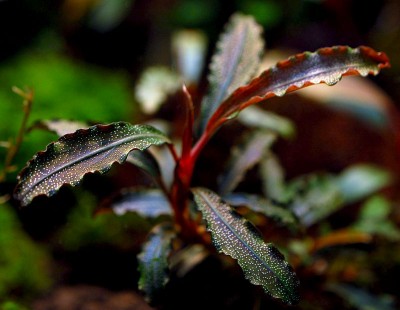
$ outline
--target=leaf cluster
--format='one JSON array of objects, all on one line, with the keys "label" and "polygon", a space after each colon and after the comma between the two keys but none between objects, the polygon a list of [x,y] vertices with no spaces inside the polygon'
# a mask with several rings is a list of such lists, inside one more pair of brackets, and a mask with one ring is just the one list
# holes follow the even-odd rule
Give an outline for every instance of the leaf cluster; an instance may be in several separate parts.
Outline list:
[{"label": "leaf cluster", "polygon": [[[143,290],[151,301],[155,301],[168,280],[169,261],[173,261],[175,255],[191,244],[199,243],[230,256],[238,262],[248,280],[253,284],[262,286],[267,294],[289,304],[296,304],[299,300],[299,280],[293,268],[282,253],[271,243],[267,243],[255,227],[240,211],[240,206],[294,231],[300,232],[348,204],[388,184],[390,177],[380,169],[362,166],[356,167],[339,175],[325,174],[306,176],[287,182],[282,168],[272,149],[273,143],[280,137],[288,138],[293,136],[294,128],[290,121],[276,115],[257,109],[254,105],[275,96],[279,97],[307,86],[323,83],[331,86],[340,81],[343,76],[377,74],[389,65],[386,55],[364,46],[359,47],[335,46],[295,55],[256,75],[264,48],[261,28],[252,17],[236,14],[230,20],[218,43],[210,67],[208,79],[209,87],[198,111],[193,101],[190,88],[182,87],[181,102],[185,115],[179,131],[178,140],[149,124],[132,125],[123,121],[104,125],[96,125],[60,136],[59,140],[50,144],[45,151],[37,153],[20,174],[14,197],[26,206],[36,197],[42,195],[53,196],[64,184],[77,185],[87,173],[106,173],[114,163],[128,162],[139,167],[152,177],[157,188],[126,190],[105,206],[118,214],[134,211],[144,217],[166,216],[168,223],[159,225],[151,232],[138,257],[140,275],[139,288]],[[223,125],[234,118],[251,128],[240,144],[232,149],[231,156],[218,180],[219,188],[192,187],[194,168],[206,145]],[[263,188],[261,194],[234,192],[253,168],[258,168]],[[348,180],[357,177],[362,179],[372,177],[371,182],[352,190],[347,185]],[[63,135],[65,123],[43,122],[44,126]]]}]

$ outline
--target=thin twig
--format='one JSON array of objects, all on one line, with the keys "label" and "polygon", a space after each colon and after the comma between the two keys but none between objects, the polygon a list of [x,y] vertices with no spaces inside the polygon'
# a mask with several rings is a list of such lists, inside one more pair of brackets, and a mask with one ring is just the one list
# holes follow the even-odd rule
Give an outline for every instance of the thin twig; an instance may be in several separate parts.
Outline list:
[{"label": "thin twig", "polygon": [[175,162],[177,163],[179,160],[180,159],[178,153],[175,148],[173,144],[167,144],[167,146],[172,155]]},{"label": "thin twig", "polygon": [[8,150],[6,155],[4,164],[4,168],[0,175],[0,182],[4,181],[6,177],[7,173],[11,171],[12,163],[22,144],[26,130],[28,120],[33,102],[33,98],[34,94],[32,89],[28,89],[24,91],[19,88],[14,86],[12,89],[13,92],[17,94],[23,98],[23,118],[18,132],[16,137],[15,142],[10,141],[9,143]]},{"label": "thin twig", "polygon": [[10,199],[10,195],[6,194],[7,195],[0,196],[0,205],[5,203],[9,201]]}]

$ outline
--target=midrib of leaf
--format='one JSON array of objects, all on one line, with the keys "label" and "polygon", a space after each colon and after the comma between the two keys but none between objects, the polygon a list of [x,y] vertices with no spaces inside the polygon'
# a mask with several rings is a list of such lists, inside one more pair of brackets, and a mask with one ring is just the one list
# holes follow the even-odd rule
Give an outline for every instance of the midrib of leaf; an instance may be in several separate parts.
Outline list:
[{"label": "midrib of leaf", "polygon": [[[210,119],[206,127],[208,131],[212,133],[227,120],[233,117],[241,110],[251,105],[267,99],[273,96],[282,96],[289,92],[297,90],[307,86],[322,83],[332,85],[340,81],[342,77],[350,75],[358,75],[365,76],[369,74],[377,75],[380,69],[391,67],[387,57],[384,53],[379,53],[368,47],[361,46],[357,48],[353,48],[342,46],[338,46],[330,48],[320,49],[312,53],[307,52],[293,56],[288,59],[265,71],[258,77],[254,79],[246,85],[238,88],[226,99],[221,104]],[[306,59],[304,57],[308,58],[309,64],[305,66]],[[317,67],[322,65],[322,69]],[[297,77],[299,74],[304,76]],[[283,67],[279,67],[281,63]],[[284,82],[280,82],[281,78]]]},{"label": "midrib of leaf", "polygon": [[150,301],[157,297],[160,290],[168,281],[168,272],[167,274],[168,265],[167,258],[172,249],[172,240],[175,236],[175,233],[169,223],[163,223],[165,224],[160,224],[154,227],[142,249],[142,252],[137,256],[139,265],[138,268],[140,274],[139,283],[139,289],[145,292],[147,296],[145,298]]},{"label": "midrib of leaf", "polygon": [[[108,152],[102,157],[104,158],[114,149],[118,146],[130,142],[147,137],[151,138],[158,137],[165,138],[161,136],[153,134],[140,134],[133,137],[126,137],[119,140],[113,142],[95,150],[93,150],[83,156],[77,157],[79,158],[74,158],[74,160],[63,165],[58,167],[50,173],[47,174],[40,178],[28,188],[28,189],[21,193],[24,195],[32,191],[37,185],[41,183],[47,179],[51,176],[69,167],[76,165],[76,164],[85,160],[96,156],[96,154],[100,154],[103,152]],[[137,148],[132,148],[135,149]]]},{"label": "midrib of leaf", "polygon": [[[354,68],[354,64],[348,64],[344,66],[338,66],[325,70],[318,70],[310,75],[311,74],[307,74],[307,78],[300,78],[289,80],[288,82],[279,84],[271,84],[265,87],[263,94],[250,96],[246,101],[250,101],[254,98],[262,98],[267,97],[271,92],[277,96],[284,96],[287,92],[291,85],[297,88],[302,88],[306,83],[317,84],[323,82],[331,86],[339,82],[343,75],[347,73],[351,70],[357,70],[361,76],[365,76],[365,70],[363,70],[358,66]],[[316,81],[313,81],[318,75],[325,75]],[[239,109],[242,109],[242,106],[246,108],[246,103],[239,105]],[[280,70],[275,67],[269,70]],[[331,78],[334,82],[329,81]],[[372,69],[367,71],[373,71]]]},{"label": "midrib of leaf", "polygon": [[264,261],[251,247],[245,245],[248,244],[230,227],[231,225],[225,220],[223,216],[217,209],[212,207],[212,202],[200,192],[198,191],[197,190],[197,194],[201,196],[204,201],[206,202],[209,207],[217,216],[223,223],[227,228],[227,229],[231,231],[243,245],[244,247],[250,251],[253,256],[254,257],[258,260],[273,274],[274,274],[289,295],[290,295],[290,291],[287,290],[286,286],[280,277],[271,269],[269,265],[267,265]]},{"label": "midrib of leaf", "polygon": [[210,112],[212,113],[218,103],[222,101],[226,95],[227,90],[231,84],[235,76],[234,72],[235,73],[240,64],[239,60],[242,58],[244,50],[245,42],[248,31],[248,25],[245,25],[245,30],[240,33],[239,48],[235,49],[234,58],[233,56],[229,63],[233,63],[235,65],[229,66],[230,70],[228,71],[227,78],[219,89],[210,107]]},{"label": "midrib of leaf", "polygon": [[[290,85],[298,84],[299,82],[304,81],[302,84],[306,83],[308,79],[309,81],[313,80],[313,78],[319,75],[324,75],[330,77],[327,75],[332,74],[338,72],[342,72],[337,75],[332,76],[332,79],[337,80],[341,78],[341,75],[352,69],[356,70],[359,72],[361,76],[365,76],[364,75],[365,70],[362,70],[362,68],[357,68],[360,66],[353,64],[348,64],[344,66],[339,66],[333,67],[329,70],[316,70],[316,72],[311,74],[312,75],[307,75],[307,79],[301,78],[290,80],[286,83],[279,84],[273,87],[276,88],[284,88],[286,89],[290,87]],[[320,81],[322,81],[326,82],[328,80],[325,78],[321,78]],[[351,67],[356,66],[355,69]]]},{"label": "midrib of leaf", "polygon": [[203,99],[200,113],[199,124],[199,129],[201,133],[206,127],[207,123],[223,101],[236,89],[240,86],[246,84],[254,75],[256,71],[264,45],[263,39],[261,35],[261,28],[252,17],[240,14],[236,14],[230,20],[227,28],[219,39],[216,53],[213,55],[210,67],[210,72],[208,77],[209,85],[209,90],[207,94]]}]

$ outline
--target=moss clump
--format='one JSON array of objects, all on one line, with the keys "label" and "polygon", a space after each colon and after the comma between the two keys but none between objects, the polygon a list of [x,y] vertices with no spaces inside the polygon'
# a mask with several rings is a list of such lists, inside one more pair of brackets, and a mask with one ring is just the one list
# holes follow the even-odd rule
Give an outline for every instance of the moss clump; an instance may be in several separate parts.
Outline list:
[{"label": "moss clump", "polygon": [[[34,243],[22,229],[18,220],[14,212],[10,206],[4,204],[0,206],[0,300],[6,300],[14,296],[19,300],[23,300],[42,292],[49,288],[52,282],[50,276],[50,259],[48,254],[44,248]],[[4,304],[0,306],[4,307]]]}]

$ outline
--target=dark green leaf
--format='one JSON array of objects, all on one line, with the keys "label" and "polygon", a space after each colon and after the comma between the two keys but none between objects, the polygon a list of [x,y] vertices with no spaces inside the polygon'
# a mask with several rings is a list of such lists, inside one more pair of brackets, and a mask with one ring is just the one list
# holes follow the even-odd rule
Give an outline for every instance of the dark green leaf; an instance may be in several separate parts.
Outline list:
[{"label": "dark green leaf", "polygon": [[24,170],[19,174],[19,182],[15,190],[15,198],[21,201],[21,205],[27,205],[35,197],[42,194],[50,196],[56,192],[64,184],[77,185],[85,174],[98,171],[103,173],[109,170],[114,162],[122,163],[126,158],[129,152],[133,149],[143,150],[154,144],[157,145],[169,142],[168,138],[159,131],[147,125],[133,125],[123,122],[106,125],[98,125],[85,129],[79,130],[72,134],[68,134],[62,137],[56,142],[52,143],[47,147],[46,151],[37,153]]},{"label": "dark green leaf", "polygon": [[175,236],[175,233],[169,224],[162,224],[155,227],[151,232],[138,257],[138,269],[140,273],[139,285],[139,289],[145,292],[148,300],[153,301],[157,298],[160,292],[168,281],[168,257],[172,249],[172,241]]},{"label": "dark green leaf", "polygon": [[102,207],[110,208],[118,215],[122,215],[128,212],[134,212],[139,214],[144,217],[157,217],[161,215],[172,215],[172,211],[170,207],[168,199],[164,195],[161,191],[157,190],[133,190],[129,191],[125,191],[111,202],[110,201],[109,206],[104,206]]},{"label": "dark green leaf", "polygon": [[295,215],[289,210],[263,197],[257,195],[242,193],[233,193],[222,197],[226,200],[226,202],[233,206],[245,206],[252,210],[263,214],[287,226],[295,225],[298,221]]},{"label": "dark green leaf", "polygon": [[275,66],[265,71],[258,77],[254,79],[247,85],[236,89],[218,108],[210,119],[207,126],[207,130],[213,133],[222,124],[236,115],[242,110],[247,107],[275,96],[282,96],[290,92],[312,85],[322,83],[329,85],[333,85],[340,81],[343,76],[354,75],[358,75],[365,76],[369,74],[375,75],[379,73],[380,69],[389,67],[388,57],[383,53],[379,53],[368,47],[363,46],[353,49],[346,46],[337,46],[330,48],[322,48],[313,53],[305,52],[291,57],[287,60],[280,62]]},{"label": "dark green leaf", "polygon": [[264,43],[261,35],[262,29],[255,21],[252,17],[239,14],[234,14],[230,20],[225,31],[221,36],[218,43],[216,54],[213,56],[210,68],[209,81],[209,92],[202,102],[202,108],[200,120],[203,128],[211,116],[215,111],[223,100],[237,88],[246,83],[252,78],[256,71],[260,62],[260,58],[264,47]]},{"label": "dark green leaf", "polygon": [[159,167],[158,163],[151,153],[144,151],[136,150],[132,150],[128,155],[126,161],[140,168],[146,172],[150,175],[155,178],[159,178],[161,175],[160,167]]},{"label": "dark green leaf", "polygon": [[289,304],[294,304],[298,302],[299,298],[298,288],[299,282],[291,266],[284,260],[284,256],[271,244],[266,244],[263,240],[261,236],[251,224],[242,217],[233,211],[231,207],[222,201],[219,196],[209,190],[201,188],[196,188],[192,190],[194,194],[195,200],[207,223],[207,227],[211,234],[213,242],[218,251],[222,252],[236,259],[243,270],[247,279],[252,283],[256,285],[262,285],[265,291],[273,297],[280,298],[285,302]]},{"label": "dark green leaf", "polygon": [[243,178],[246,172],[254,166],[264,157],[267,150],[273,143],[276,139],[276,135],[274,133],[266,131],[258,131],[248,136],[244,136],[244,143],[236,147],[232,150],[232,154],[227,166],[226,171],[219,179],[219,192],[223,195],[232,191],[240,182]]}]

